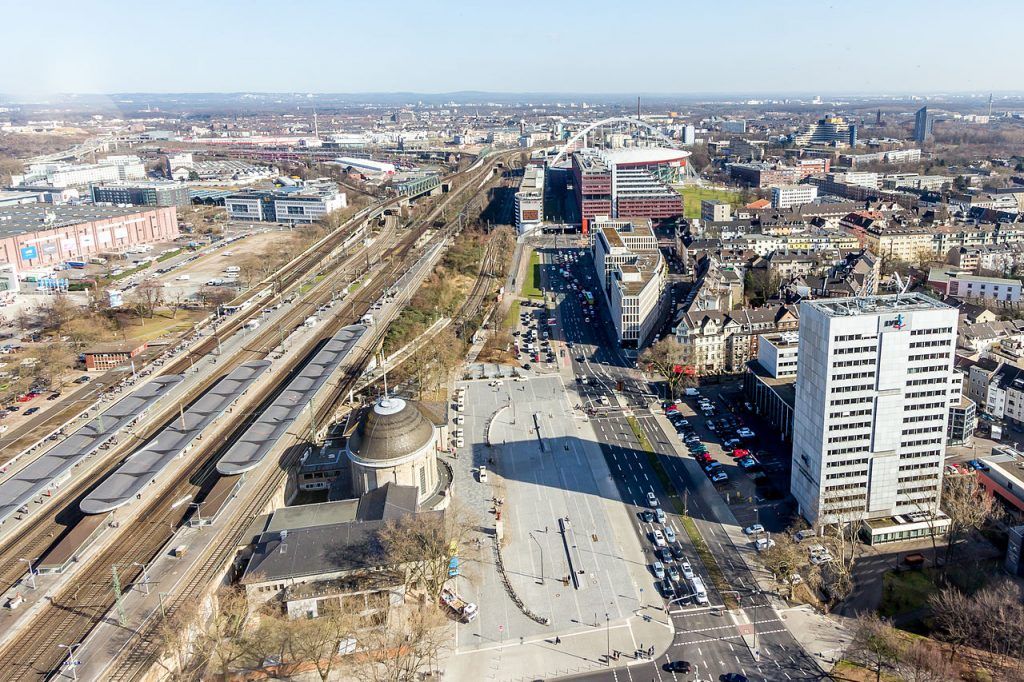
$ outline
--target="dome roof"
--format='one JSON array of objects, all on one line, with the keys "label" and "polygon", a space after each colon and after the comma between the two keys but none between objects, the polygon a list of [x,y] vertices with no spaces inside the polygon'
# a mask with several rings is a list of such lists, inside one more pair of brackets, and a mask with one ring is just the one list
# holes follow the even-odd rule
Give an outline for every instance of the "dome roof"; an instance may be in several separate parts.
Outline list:
[{"label": "dome roof", "polygon": [[417,405],[399,398],[381,398],[365,415],[362,422],[349,439],[348,451],[360,459],[383,461],[402,458],[414,453],[429,444],[434,439],[434,427],[423,415]]}]

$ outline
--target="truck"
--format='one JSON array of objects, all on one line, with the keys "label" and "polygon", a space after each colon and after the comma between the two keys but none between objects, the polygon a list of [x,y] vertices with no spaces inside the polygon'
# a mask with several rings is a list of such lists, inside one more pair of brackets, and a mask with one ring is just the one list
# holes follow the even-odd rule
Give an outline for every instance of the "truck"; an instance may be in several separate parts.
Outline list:
[{"label": "truck", "polygon": [[303,327],[309,328],[313,327],[317,324],[318,320],[317,316],[308,316],[303,323]]},{"label": "truck", "polygon": [[367,314],[362,317],[360,321],[362,324],[372,326],[374,323],[374,318],[372,314]]},{"label": "truck", "polygon": [[458,596],[454,590],[447,588],[442,589],[441,598],[442,603],[452,611],[462,623],[468,623],[474,620],[478,614],[478,608],[476,604],[465,600]]},{"label": "truck", "polygon": [[700,577],[695,576],[688,581],[691,589],[694,601],[698,604],[703,605],[708,605],[709,603],[706,589],[702,580]]}]

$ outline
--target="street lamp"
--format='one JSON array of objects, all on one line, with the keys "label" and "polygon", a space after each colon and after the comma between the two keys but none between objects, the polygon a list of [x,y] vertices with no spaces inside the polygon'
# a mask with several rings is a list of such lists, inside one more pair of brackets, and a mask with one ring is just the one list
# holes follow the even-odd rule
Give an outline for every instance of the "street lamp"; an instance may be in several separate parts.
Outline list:
[{"label": "street lamp", "polygon": [[528,536],[536,542],[540,552],[540,568],[541,572],[539,585],[544,585],[545,580],[544,577],[544,569],[543,548],[539,541],[537,540],[532,531],[528,532]]},{"label": "street lamp", "polygon": [[133,562],[131,565],[140,567],[143,579],[141,584],[143,585],[145,595],[149,595],[150,591],[149,586],[149,580],[146,565],[143,563],[137,562]]},{"label": "street lamp", "polygon": [[75,651],[82,646],[80,643],[70,644],[72,645],[58,644],[59,647],[68,651],[68,660],[66,664],[71,670],[73,680],[77,680],[77,670],[76,668],[81,662],[75,658]]},{"label": "street lamp", "polygon": [[28,569],[31,589],[35,590],[37,587],[35,579],[36,574],[36,570],[34,567],[34,563],[39,559],[37,558],[31,560],[22,558],[19,558],[18,561],[23,562],[28,564]]},{"label": "street lamp", "polygon": [[202,521],[200,509],[202,503],[194,502],[189,503],[189,507],[194,507],[196,511],[197,526],[202,526]]},{"label": "street lamp", "polygon": [[610,668],[611,660],[610,637],[610,622],[609,615],[606,611],[606,663]]}]

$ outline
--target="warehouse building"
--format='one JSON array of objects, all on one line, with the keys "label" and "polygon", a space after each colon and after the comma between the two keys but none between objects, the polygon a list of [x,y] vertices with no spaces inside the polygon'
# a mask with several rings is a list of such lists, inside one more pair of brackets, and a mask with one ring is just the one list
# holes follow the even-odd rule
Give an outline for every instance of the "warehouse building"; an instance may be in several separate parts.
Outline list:
[{"label": "warehouse building", "polygon": [[0,207],[0,262],[14,264],[19,272],[58,265],[68,260],[81,260],[104,253],[123,252],[134,245],[171,241],[179,236],[176,207],[135,208],[90,206],[57,206],[46,204],[27,204],[16,206]]}]

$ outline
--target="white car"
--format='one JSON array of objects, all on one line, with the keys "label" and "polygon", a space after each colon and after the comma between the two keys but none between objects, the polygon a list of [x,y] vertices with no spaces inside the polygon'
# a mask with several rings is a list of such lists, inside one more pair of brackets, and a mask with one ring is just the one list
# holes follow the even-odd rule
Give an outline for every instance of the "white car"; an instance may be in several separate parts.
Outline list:
[{"label": "white car", "polygon": [[666,525],[664,528],[664,533],[666,540],[670,543],[674,543],[676,540],[676,535],[674,531],[671,526]]},{"label": "white car", "polygon": [[694,578],[695,574],[689,562],[684,561],[680,565],[680,569],[683,575],[686,580],[690,580]]},{"label": "white car", "polygon": [[647,494],[647,499],[649,506],[654,507],[659,507],[659,502],[657,497],[653,491],[649,491]]},{"label": "white car", "polygon": [[743,532],[747,535],[757,535],[766,532],[762,524],[753,524],[753,525],[746,527]]},{"label": "white car", "polygon": [[666,514],[662,508],[659,507],[655,509],[655,517],[658,523],[662,524],[666,524]]},{"label": "white car", "polygon": [[758,552],[764,551],[771,548],[775,546],[775,541],[770,538],[760,538],[755,541],[755,547]]},{"label": "white car", "polygon": [[487,471],[486,466],[480,466],[478,472],[479,482],[483,483],[487,483],[488,479]]},{"label": "white car", "polygon": [[656,578],[660,580],[665,578],[665,573],[664,566],[661,562],[657,561],[652,564],[652,570]]},{"label": "white car", "polygon": [[654,530],[651,534],[652,540],[656,547],[666,547],[667,543],[664,534],[659,530]]}]

